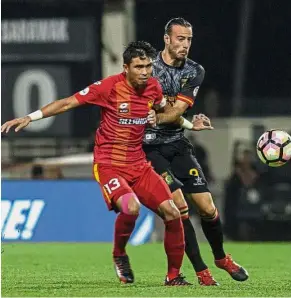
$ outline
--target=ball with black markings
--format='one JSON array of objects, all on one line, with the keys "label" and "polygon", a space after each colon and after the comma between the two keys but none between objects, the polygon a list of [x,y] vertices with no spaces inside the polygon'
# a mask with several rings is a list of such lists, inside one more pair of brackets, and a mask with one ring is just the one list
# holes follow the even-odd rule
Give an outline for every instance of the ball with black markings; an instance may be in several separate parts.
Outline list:
[{"label": "ball with black markings", "polygon": [[287,163],[291,158],[291,138],[289,134],[285,131],[279,130],[273,129],[275,130],[269,130],[263,133],[259,139],[256,147],[258,156],[262,162],[266,164],[271,167],[279,167]]}]

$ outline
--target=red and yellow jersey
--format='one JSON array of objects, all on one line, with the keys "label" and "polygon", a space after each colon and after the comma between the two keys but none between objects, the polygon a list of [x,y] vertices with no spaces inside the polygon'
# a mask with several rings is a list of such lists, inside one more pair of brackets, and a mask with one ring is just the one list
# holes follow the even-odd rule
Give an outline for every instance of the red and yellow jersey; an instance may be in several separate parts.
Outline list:
[{"label": "red and yellow jersey", "polygon": [[139,92],[133,88],[128,84],[124,73],[112,76],[97,82],[74,95],[81,104],[93,104],[101,107],[101,118],[100,127],[96,130],[96,135],[94,153],[94,163],[110,164],[118,166],[123,166],[135,164],[145,161],[145,155],[142,149],[142,141],[147,121],[148,112],[153,105],[160,105],[163,98],[161,87],[155,77],[148,80],[146,88]]}]

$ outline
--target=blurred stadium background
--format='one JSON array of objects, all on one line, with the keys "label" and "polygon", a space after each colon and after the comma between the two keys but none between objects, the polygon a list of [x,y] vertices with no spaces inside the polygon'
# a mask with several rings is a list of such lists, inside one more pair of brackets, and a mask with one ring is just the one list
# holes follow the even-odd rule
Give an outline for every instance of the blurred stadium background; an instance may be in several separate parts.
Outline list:
[{"label": "blurred stadium background", "polygon": [[[206,75],[195,106],[189,113],[189,118],[194,113],[204,113],[212,119],[215,131],[187,134],[195,146],[197,155],[207,176],[222,217],[227,240],[240,241],[291,241],[291,163],[277,169],[269,168],[260,163],[255,152],[255,145],[259,136],[267,129],[276,128],[291,132],[291,0],[257,0],[220,1],[204,0],[103,0],[2,0],[2,77],[1,122],[27,114],[52,101],[69,95],[84,88],[88,84],[108,75],[120,72],[122,68],[121,54],[126,44],[133,40],[147,40],[158,49],[163,49],[163,27],[171,17],[181,16],[193,23],[194,37],[189,57],[203,65],[206,70]],[[99,122],[99,108],[83,107],[66,114],[34,123],[21,133],[2,135],[1,145],[2,177],[2,218],[1,223],[2,241],[89,242],[111,242],[114,215],[107,212],[98,187],[92,177],[92,152],[95,130]],[[131,241],[132,244],[160,241],[162,237],[160,221],[144,209]],[[205,241],[193,208],[192,219],[196,224],[200,242]]]}]

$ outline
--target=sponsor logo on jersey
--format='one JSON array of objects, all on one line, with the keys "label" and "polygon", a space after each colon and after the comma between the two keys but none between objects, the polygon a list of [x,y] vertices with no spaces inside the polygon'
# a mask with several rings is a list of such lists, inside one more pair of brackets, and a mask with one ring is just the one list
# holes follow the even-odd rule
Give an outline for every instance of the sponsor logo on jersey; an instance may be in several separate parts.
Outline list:
[{"label": "sponsor logo on jersey", "polygon": [[88,87],[84,89],[79,92],[79,94],[84,96],[85,95],[89,93],[89,87]]},{"label": "sponsor logo on jersey", "polygon": [[193,94],[195,98],[196,97],[199,89],[199,86],[198,86],[193,90]]},{"label": "sponsor logo on jersey", "polygon": [[127,103],[121,103],[119,106],[119,113],[128,113],[129,111],[129,104]]},{"label": "sponsor logo on jersey", "polygon": [[119,120],[119,124],[124,125],[145,125],[147,122],[147,118],[132,118],[134,119],[128,118],[120,118]]}]

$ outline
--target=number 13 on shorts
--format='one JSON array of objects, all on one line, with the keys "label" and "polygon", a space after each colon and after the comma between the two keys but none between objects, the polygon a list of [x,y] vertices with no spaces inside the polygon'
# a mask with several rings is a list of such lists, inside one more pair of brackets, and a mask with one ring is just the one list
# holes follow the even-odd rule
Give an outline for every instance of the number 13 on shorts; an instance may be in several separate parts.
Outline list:
[{"label": "number 13 on shorts", "polygon": [[112,192],[113,191],[120,187],[120,184],[118,178],[112,178],[109,182],[103,185],[103,186],[106,190],[108,194],[111,194]]},{"label": "number 13 on shorts", "polygon": [[124,179],[116,172],[110,167],[104,166],[106,167],[96,164],[94,166],[94,176],[96,180],[99,184],[102,190],[103,196],[107,205],[109,210],[113,209],[112,208],[112,203],[118,199],[119,197],[125,193],[129,192],[130,189],[128,185]]},{"label": "number 13 on shorts", "polygon": [[[96,180],[100,185],[106,193],[107,195],[111,195],[113,191],[117,189],[121,186],[118,178],[109,178],[109,181],[107,182],[108,178],[103,176],[105,176],[106,175],[102,175],[103,181],[101,181],[98,166],[98,164],[95,164],[94,167],[94,176]],[[105,180],[107,183],[104,183]]]}]

